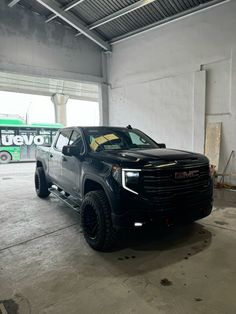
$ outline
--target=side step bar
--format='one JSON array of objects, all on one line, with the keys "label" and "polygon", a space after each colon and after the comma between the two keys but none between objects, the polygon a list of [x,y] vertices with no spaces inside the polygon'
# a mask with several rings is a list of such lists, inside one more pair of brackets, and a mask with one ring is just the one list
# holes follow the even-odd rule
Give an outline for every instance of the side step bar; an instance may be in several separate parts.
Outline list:
[{"label": "side step bar", "polygon": [[79,200],[68,197],[62,192],[60,192],[55,188],[51,187],[53,188],[49,188],[49,190],[52,194],[63,202],[68,206],[74,210],[78,212],[80,212],[80,210],[81,202]]}]

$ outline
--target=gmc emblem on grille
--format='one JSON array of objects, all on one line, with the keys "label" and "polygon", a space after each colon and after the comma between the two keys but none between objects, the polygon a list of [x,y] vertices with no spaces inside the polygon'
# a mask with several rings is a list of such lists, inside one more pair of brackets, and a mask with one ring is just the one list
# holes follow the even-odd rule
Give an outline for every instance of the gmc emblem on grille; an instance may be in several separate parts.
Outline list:
[{"label": "gmc emblem on grille", "polygon": [[184,179],[193,178],[199,176],[199,170],[193,170],[191,171],[175,172],[175,179]]}]

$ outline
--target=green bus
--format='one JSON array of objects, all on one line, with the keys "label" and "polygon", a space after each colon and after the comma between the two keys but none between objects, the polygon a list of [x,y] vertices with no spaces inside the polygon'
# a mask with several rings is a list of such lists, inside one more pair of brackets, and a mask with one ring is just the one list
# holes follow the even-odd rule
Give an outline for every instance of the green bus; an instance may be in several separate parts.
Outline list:
[{"label": "green bus", "polygon": [[0,163],[8,163],[12,161],[21,161],[34,160],[35,158],[36,147],[40,145],[51,145],[53,139],[56,134],[57,130],[64,126],[58,123],[50,124],[42,123],[38,123],[26,124],[23,119],[17,118],[0,118]]}]

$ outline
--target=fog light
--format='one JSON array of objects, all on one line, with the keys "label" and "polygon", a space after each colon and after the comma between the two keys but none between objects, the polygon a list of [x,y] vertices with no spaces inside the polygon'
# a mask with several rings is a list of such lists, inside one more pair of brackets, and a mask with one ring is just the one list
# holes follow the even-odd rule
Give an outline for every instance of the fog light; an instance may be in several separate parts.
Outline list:
[{"label": "fog light", "polygon": [[140,227],[144,224],[140,222],[139,222],[135,222],[134,225],[136,227]]}]

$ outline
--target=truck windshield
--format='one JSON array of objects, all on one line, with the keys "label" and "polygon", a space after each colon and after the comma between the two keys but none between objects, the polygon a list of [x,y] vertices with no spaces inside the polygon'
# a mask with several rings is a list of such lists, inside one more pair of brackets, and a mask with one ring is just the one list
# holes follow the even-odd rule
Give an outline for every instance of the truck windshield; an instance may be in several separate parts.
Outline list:
[{"label": "truck windshield", "polygon": [[144,134],[138,130],[117,128],[109,128],[103,127],[105,128],[98,128],[84,129],[85,136],[88,144],[92,151],[97,152],[107,150],[125,150],[146,149],[159,148],[158,144],[157,144]]}]

